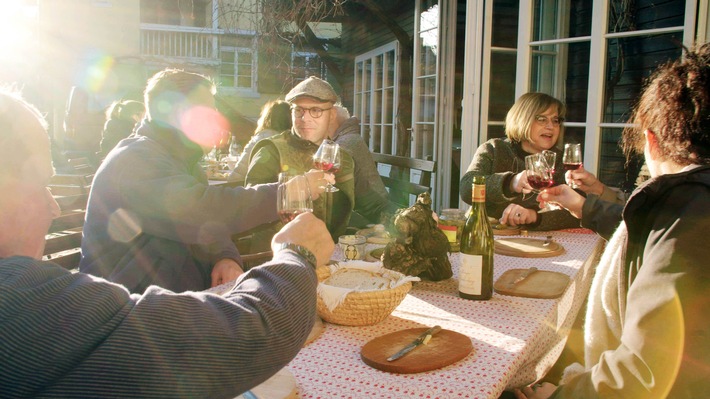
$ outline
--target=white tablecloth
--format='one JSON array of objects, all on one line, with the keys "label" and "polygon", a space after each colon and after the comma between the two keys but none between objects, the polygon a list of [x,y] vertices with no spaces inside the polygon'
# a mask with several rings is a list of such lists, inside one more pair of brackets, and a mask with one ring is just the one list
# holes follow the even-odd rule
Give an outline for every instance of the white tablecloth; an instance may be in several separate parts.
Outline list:
[{"label": "white tablecloth", "polygon": [[[566,292],[558,299],[534,299],[494,294],[490,301],[471,301],[458,298],[457,281],[459,262],[458,252],[450,255],[454,277],[444,282],[418,282],[391,316],[374,326],[350,327],[326,323],[326,329],[320,337],[304,348],[287,367],[297,378],[300,398],[497,398],[506,387],[516,387],[536,381],[553,365],[564,346],[569,329],[587,294],[598,255],[603,241],[589,231],[580,229],[548,233],[567,250],[565,254],[550,258],[523,258],[495,255],[494,264],[494,280],[508,269],[535,266],[539,269],[565,273],[571,277],[571,282]],[[442,369],[416,374],[395,374],[376,370],[364,364],[360,358],[360,348],[373,338],[403,329],[435,325],[467,335],[472,339],[474,352],[464,359]],[[333,259],[340,259],[341,254],[336,252]]]}]

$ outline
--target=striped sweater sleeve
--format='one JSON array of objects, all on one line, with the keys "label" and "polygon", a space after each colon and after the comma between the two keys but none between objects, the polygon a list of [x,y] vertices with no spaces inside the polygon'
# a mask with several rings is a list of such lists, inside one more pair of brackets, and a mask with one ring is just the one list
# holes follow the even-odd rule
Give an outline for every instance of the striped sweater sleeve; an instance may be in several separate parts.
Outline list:
[{"label": "striped sweater sleeve", "polygon": [[152,286],[143,295],[131,294],[122,287],[92,276],[79,273],[72,274],[50,263],[19,257],[0,259],[0,370],[0,397],[70,397],[74,398],[119,397],[134,398],[169,397],[232,398],[267,379],[295,357],[308,335],[315,319],[316,281],[314,270],[296,255],[284,250],[274,261],[246,272],[231,292],[222,297],[211,294],[191,292],[177,294]]}]

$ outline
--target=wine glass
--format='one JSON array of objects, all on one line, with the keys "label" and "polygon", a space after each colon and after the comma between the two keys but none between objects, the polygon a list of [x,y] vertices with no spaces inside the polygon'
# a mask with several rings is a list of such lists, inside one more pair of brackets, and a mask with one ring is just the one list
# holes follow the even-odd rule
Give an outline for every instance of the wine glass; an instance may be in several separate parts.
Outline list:
[{"label": "wine glass", "polygon": [[277,212],[281,221],[285,224],[291,221],[299,214],[313,211],[313,203],[311,198],[309,186],[307,178],[303,175],[296,175],[286,172],[279,173],[279,184],[277,190]]},{"label": "wine glass", "polygon": [[545,161],[547,162],[548,168],[552,176],[554,177],[556,170],[556,159],[557,153],[553,151],[549,150],[544,150],[540,153],[543,155]]},{"label": "wine glass", "polygon": [[[527,180],[529,184],[533,189],[533,192],[539,194],[541,191],[554,185],[554,161],[550,167],[545,153],[539,153],[526,156],[525,159]],[[545,205],[540,212],[544,212],[557,209],[560,209],[545,202]]]},{"label": "wine glass", "polygon": [[[340,146],[332,140],[324,139],[313,158],[315,168],[324,172],[334,174],[338,172],[341,166]],[[340,190],[329,182],[325,187],[325,192],[336,192]]]},{"label": "wine glass", "polygon": [[[563,160],[563,166],[565,170],[575,170],[580,168],[582,164],[581,144],[577,143],[569,143],[564,145]],[[573,183],[569,186],[576,189],[577,185]]]}]

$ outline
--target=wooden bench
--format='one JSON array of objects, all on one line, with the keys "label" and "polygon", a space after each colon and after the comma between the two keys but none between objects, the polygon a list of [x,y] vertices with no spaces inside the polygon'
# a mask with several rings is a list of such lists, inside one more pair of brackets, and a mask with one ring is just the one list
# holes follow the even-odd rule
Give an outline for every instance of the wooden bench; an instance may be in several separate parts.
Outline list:
[{"label": "wooden bench", "polygon": [[[378,165],[387,165],[395,169],[395,174],[399,173],[402,178],[394,178],[391,170],[389,176],[381,175],[384,184],[388,189],[391,201],[404,207],[410,207],[410,195],[416,196],[422,193],[431,191],[431,175],[436,172],[436,162],[434,161],[417,159],[393,155],[376,153],[372,153],[373,158]],[[420,172],[417,181],[410,180],[410,170],[415,170]]]}]

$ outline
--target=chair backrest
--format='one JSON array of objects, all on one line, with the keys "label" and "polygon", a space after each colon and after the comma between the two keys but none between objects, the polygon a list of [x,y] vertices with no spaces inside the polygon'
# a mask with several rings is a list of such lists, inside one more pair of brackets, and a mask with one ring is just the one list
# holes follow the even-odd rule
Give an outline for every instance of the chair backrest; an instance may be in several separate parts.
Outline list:
[{"label": "chair backrest", "polygon": [[[383,181],[389,192],[391,201],[406,207],[410,206],[410,195],[416,196],[422,193],[431,191],[431,174],[436,172],[436,162],[434,161],[417,159],[393,155],[372,153],[373,158],[375,162],[381,165],[388,165],[394,168],[398,168],[400,172],[401,178],[396,178],[385,175],[381,176]],[[409,171],[413,169],[421,172],[418,181],[411,181]]]},{"label": "chair backrest", "polygon": [[[65,184],[50,185],[51,190],[62,212],[58,217],[53,220],[46,237],[44,255],[43,259],[52,261],[71,271],[77,268],[81,257],[80,251],[83,227],[88,199],[88,188],[85,184],[87,180],[82,180],[82,175],[74,178],[65,178],[61,176],[55,177],[52,182]],[[79,182],[76,184],[69,184],[73,182]]]},{"label": "chair backrest", "polygon": [[55,174],[51,179],[49,185],[50,190],[55,197],[64,196],[73,196],[85,194],[88,194],[93,180],[94,174]]}]

